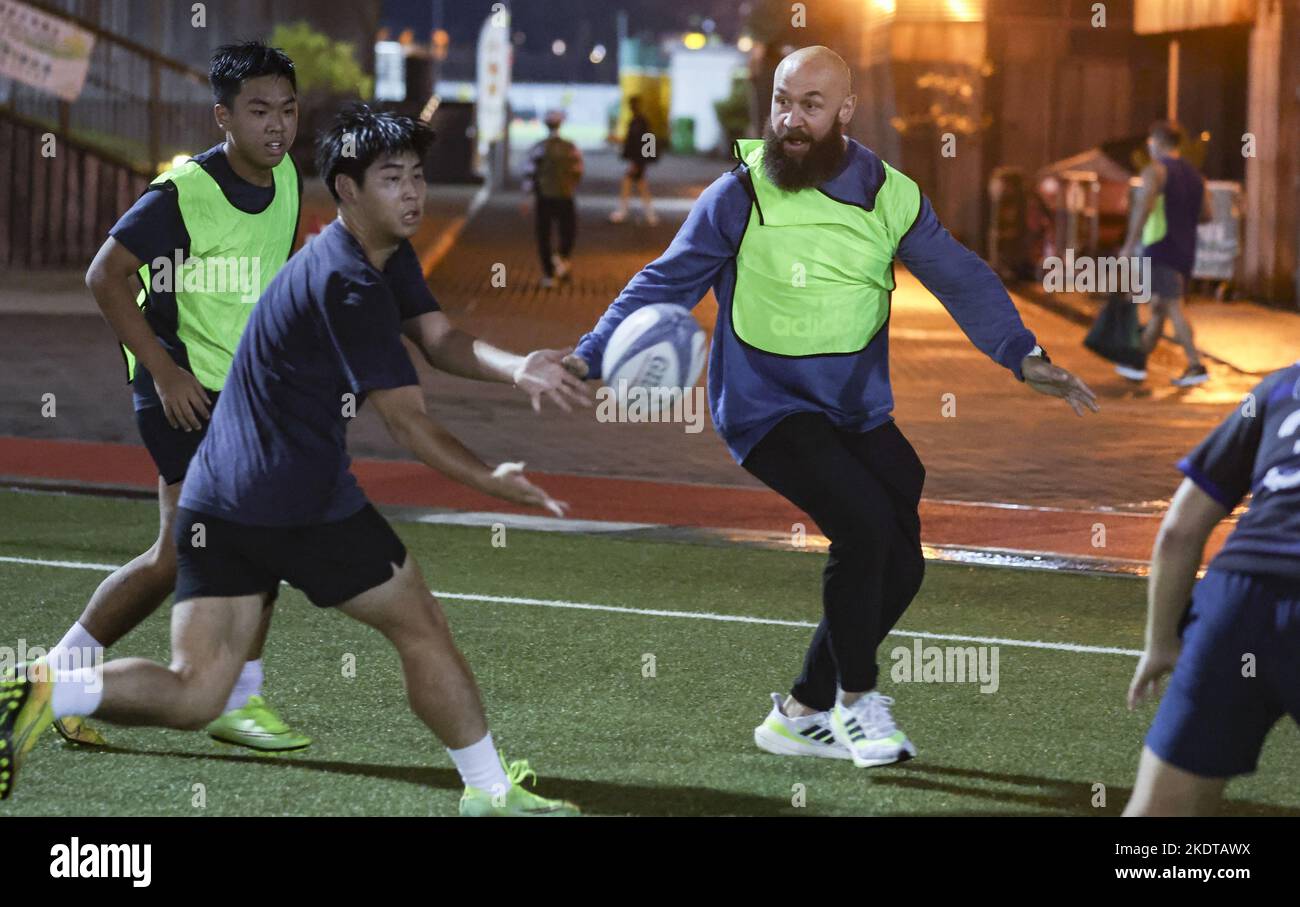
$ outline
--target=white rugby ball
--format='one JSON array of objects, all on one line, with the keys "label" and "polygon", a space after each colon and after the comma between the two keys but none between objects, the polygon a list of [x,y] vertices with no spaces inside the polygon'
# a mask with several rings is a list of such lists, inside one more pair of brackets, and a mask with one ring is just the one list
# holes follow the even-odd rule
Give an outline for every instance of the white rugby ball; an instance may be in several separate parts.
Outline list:
[{"label": "white rugby ball", "polygon": [[695,385],[705,364],[706,354],[706,334],[687,308],[680,305],[663,303],[648,305],[638,309],[620,323],[607,344],[602,362],[602,379],[620,395],[632,388],[688,389]]}]

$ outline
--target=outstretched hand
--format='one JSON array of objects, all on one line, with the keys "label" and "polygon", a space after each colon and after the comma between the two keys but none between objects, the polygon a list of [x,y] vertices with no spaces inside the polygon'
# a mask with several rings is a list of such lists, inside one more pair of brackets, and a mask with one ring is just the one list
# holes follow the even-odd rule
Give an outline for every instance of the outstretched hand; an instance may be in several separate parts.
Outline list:
[{"label": "outstretched hand", "polygon": [[509,462],[498,465],[492,473],[485,490],[498,497],[516,504],[545,509],[557,517],[564,518],[569,508],[567,503],[555,500],[545,491],[527,480],[523,474],[524,463],[520,462]]},{"label": "outstretched hand", "polygon": [[1065,369],[1053,364],[1038,356],[1027,356],[1022,362],[1022,374],[1027,385],[1037,392],[1045,395],[1063,398],[1080,417],[1087,411],[1100,412],[1095,393],[1076,376]]},{"label": "outstretched hand", "polygon": [[513,376],[515,386],[529,395],[534,411],[541,411],[541,400],[544,395],[565,412],[572,412],[572,404],[590,408],[591,402],[583,382],[562,364],[571,356],[572,349],[555,350],[536,350],[526,357]]}]

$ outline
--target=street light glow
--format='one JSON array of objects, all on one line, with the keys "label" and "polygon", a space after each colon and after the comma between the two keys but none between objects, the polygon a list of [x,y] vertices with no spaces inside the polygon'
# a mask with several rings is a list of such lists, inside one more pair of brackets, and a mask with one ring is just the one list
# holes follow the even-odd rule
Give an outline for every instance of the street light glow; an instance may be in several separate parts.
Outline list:
[{"label": "street light glow", "polygon": [[978,21],[981,17],[980,12],[970,0],[946,0],[946,6],[950,19],[958,21]]},{"label": "street light glow", "polygon": [[688,32],[683,37],[683,43],[688,49],[695,50],[701,49],[707,45],[707,38],[702,32]]},{"label": "street light glow", "polygon": [[593,47],[589,57],[592,64],[600,64],[605,58],[607,52],[605,46],[602,44],[598,44]]},{"label": "street light glow", "polygon": [[554,55],[561,56],[566,52],[567,44],[561,39],[556,39],[553,43],[551,48]]}]

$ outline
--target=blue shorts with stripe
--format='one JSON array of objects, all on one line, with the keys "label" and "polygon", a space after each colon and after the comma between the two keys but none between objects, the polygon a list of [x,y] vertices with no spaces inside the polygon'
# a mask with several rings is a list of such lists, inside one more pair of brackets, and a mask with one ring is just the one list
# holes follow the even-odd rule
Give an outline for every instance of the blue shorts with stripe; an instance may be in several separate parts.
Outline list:
[{"label": "blue shorts with stripe", "polygon": [[1164,761],[1199,776],[1221,778],[1254,772],[1266,735],[1285,713],[1300,723],[1300,590],[1293,579],[1211,569],[1194,589],[1192,604],[1184,620],[1181,652],[1145,744]]}]

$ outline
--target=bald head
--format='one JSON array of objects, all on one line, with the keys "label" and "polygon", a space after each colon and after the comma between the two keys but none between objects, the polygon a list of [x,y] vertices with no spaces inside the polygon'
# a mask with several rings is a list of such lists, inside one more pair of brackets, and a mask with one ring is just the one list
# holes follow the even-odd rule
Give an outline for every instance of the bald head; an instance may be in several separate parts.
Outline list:
[{"label": "bald head", "polygon": [[853,116],[856,100],[851,91],[851,70],[842,58],[826,46],[816,45],[796,50],[782,60],[775,71],[771,112],[771,131],[782,143],[783,150],[794,159],[802,158],[812,144],[827,139],[847,125]]},{"label": "bald head", "polygon": [[778,83],[785,77],[821,86],[822,92],[842,99],[850,95],[852,86],[851,70],[841,56],[829,48],[821,45],[814,45],[795,50],[781,61],[776,70],[775,78]]}]

